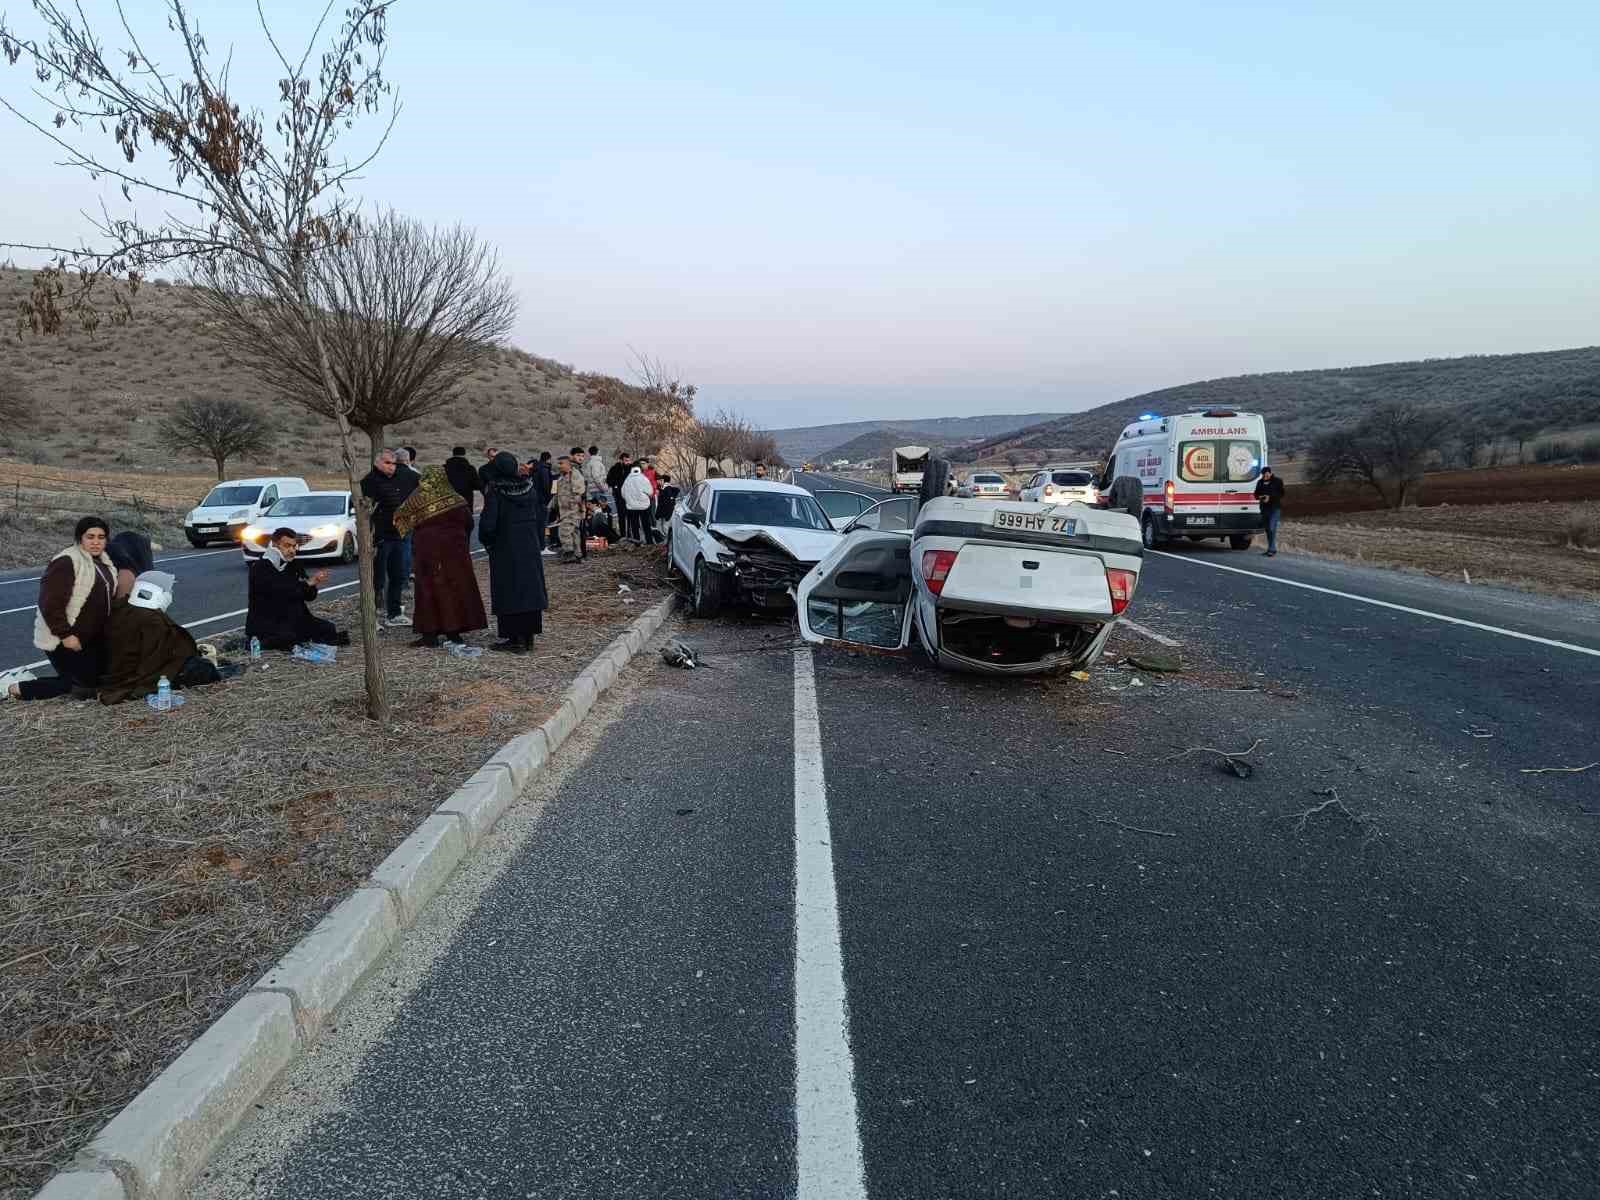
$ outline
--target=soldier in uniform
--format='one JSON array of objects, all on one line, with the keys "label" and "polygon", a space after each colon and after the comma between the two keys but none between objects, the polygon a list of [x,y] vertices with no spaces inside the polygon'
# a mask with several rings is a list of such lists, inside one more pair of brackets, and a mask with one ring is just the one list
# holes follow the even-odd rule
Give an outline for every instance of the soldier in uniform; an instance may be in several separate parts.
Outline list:
[{"label": "soldier in uniform", "polygon": [[567,454],[559,459],[559,473],[555,481],[555,499],[559,506],[560,529],[565,557],[569,560],[582,560],[586,555],[583,533],[584,504],[586,489],[584,478],[574,467],[573,459]]}]

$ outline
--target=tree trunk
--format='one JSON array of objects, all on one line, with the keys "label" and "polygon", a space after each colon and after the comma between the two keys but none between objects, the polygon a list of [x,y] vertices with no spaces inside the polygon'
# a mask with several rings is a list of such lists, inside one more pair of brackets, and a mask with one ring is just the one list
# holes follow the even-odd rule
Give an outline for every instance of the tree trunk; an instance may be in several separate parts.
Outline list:
[{"label": "tree trunk", "polygon": [[216,467],[218,481],[221,482],[225,480],[225,457],[221,455],[215,455],[214,459]]}]

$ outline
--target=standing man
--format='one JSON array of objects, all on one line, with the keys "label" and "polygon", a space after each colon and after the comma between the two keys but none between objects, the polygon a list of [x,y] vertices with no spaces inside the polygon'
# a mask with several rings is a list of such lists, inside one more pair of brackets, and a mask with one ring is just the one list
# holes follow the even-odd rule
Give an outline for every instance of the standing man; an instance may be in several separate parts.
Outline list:
[{"label": "standing man", "polygon": [[591,499],[599,500],[604,498],[604,493],[609,490],[606,483],[606,470],[597,445],[591,445],[582,460],[582,474]]},{"label": "standing man", "polygon": [[761,462],[754,463],[754,478],[760,480],[764,480],[768,478],[766,465]]},{"label": "standing man", "polygon": [[453,448],[451,456],[443,464],[447,477],[455,491],[463,497],[470,508],[474,503],[475,493],[482,491],[482,483],[478,473],[467,458],[465,447],[459,446]]},{"label": "standing man", "polygon": [[386,449],[375,457],[373,470],[361,480],[361,491],[372,503],[372,533],[375,553],[374,574],[374,592],[380,606],[387,599],[385,624],[391,627],[409,626],[412,622],[403,612],[403,591],[406,579],[405,543],[394,525],[394,514],[417,486],[418,476],[412,472],[398,470],[395,452]]},{"label": "standing man", "polygon": [[487,502],[488,489],[493,475],[493,463],[499,452],[498,447],[489,446],[484,449],[485,462],[478,469],[480,488],[484,493]]},{"label": "standing man", "polygon": [[559,475],[555,478],[555,494],[560,514],[560,531],[566,561],[580,561],[586,557],[584,534],[584,502],[586,488],[582,474],[575,469],[571,456],[562,456],[558,464]]},{"label": "standing man", "polygon": [[1277,537],[1281,514],[1281,504],[1285,489],[1281,480],[1277,478],[1271,467],[1264,467],[1254,490],[1254,494],[1259,504],[1265,523],[1268,547],[1263,556],[1275,556],[1277,552]]},{"label": "standing man", "polygon": [[619,453],[616,461],[607,472],[605,480],[606,486],[610,492],[615,506],[613,510],[619,525],[626,536],[626,507],[623,500],[622,489],[633,468],[631,454],[624,451]]}]

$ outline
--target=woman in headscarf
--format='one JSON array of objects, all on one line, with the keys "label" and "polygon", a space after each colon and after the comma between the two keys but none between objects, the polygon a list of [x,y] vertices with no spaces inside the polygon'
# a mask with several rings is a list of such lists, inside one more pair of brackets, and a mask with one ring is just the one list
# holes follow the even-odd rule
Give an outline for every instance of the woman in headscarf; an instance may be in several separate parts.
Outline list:
[{"label": "woman in headscarf", "polygon": [[488,472],[485,505],[479,521],[479,540],[489,551],[492,611],[496,614],[501,641],[492,649],[517,654],[529,653],[534,635],[542,632],[542,612],[548,605],[539,535],[545,514],[530,475],[511,453],[502,451],[493,458]]},{"label": "woman in headscarf", "polygon": [[41,576],[32,640],[58,674],[53,678],[39,679],[23,669],[7,673],[0,681],[4,697],[26,701],[58,697],[70,693],[83,699],[93,696],[106,662],[104,635],[116,588],[116,568],[106,552],[109,528],[103,518],[88,516],[77,522],[74,544],[54,556]]},{"label": "woman in headscarf", "polygon": [[471,559],[470,540],[473,527],[472,508],[453,484],[444,467],[429,467],[422,474],[418,486],[396,511],[394,522],[397,533],[413,536],[413,569],[415,585],[413,623],[419,635],[412,645],[418,647],[438,647],[441,635],[454,643],[463,643],[463,633],[487,628],[487,620]]}]

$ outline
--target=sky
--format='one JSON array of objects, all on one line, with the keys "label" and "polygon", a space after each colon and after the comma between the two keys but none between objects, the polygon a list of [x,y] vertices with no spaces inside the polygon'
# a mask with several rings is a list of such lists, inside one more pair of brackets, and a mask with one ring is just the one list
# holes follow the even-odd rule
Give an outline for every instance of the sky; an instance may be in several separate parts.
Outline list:
[{"label": "sky", "polygon": [[[518,3],[499,0],[398,0],[390,20],[389,74],[403,106],[393,135],[360,189],[366,199],[432,222],[468,224],[497,247],[521,297],[515,344],[580,368],[626,375],[634,351],[665,361],[698,385],[704,409],[728,404],[767,428],[856,419],[1078,409],[1190,380],[1262,371],[1589,345],[1600,341],[1600,4],[1376,2],[1232,4],[1161,0],[1129,5],[1066,3]],[[101,192],[33,132],[0,111],[0,240],[61,242],[80,236]],[[238,88],[270,101],[275,91],[251,5],[194,2],[214,50],[231,45]],[[268,3],[280,41],[303,43],[321,7],[295,0]],[[157,58],[168,45],[156,0],[128,5]],[[0,68],[0,94],[26,107],[31,75]],[[32,13],[13,5],[13,28],[29,33]]]}]

